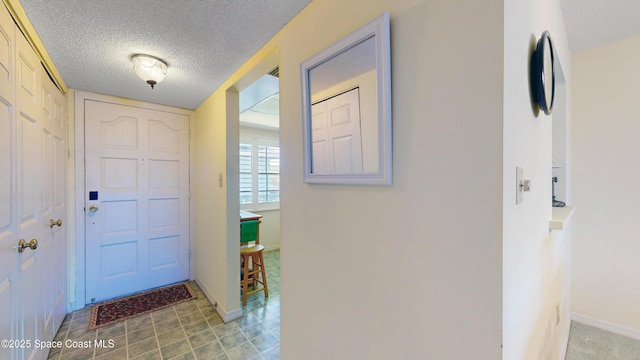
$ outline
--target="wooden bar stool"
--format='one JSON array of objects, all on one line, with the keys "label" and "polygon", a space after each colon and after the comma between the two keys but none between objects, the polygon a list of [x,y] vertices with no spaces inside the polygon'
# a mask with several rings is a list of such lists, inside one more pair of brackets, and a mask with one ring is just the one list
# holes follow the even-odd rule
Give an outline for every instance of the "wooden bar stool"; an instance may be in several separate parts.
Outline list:
[{"label": "wooden bar stool", "polygon": [[[241,262],[242,266],[241,279],[241,284],[242,300],[243,306],[246,306],[248,296],[264,290],[265,297],[268,297],[268,290],[266,274],[264,264],[263,254],[264,246],[259,244],[241,248]],[[252,290],[249,292],[249,285],[252,285]],[[263,285],[259,288],[257,288],[258,284]]]}]

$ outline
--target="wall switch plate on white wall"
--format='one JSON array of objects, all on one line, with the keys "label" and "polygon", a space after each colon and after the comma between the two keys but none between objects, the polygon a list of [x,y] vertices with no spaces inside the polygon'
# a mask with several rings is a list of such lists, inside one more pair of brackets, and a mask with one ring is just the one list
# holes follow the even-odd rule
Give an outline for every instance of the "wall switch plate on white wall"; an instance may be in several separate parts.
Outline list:
[{"label": "wall switch plate on white wall", "polygon": [[528,179],[524,179],[523,174],[523,167],[516,167],[516,204],[522,203],[523,199],[523,193],[531,191],[531,181]]},{"label": "wall switch plate on white wall", "polygon": [[523,183],[523,168],[517,166],[516,169],[516,204],[518,204],[522,203],[523,199],[524,188]]}]

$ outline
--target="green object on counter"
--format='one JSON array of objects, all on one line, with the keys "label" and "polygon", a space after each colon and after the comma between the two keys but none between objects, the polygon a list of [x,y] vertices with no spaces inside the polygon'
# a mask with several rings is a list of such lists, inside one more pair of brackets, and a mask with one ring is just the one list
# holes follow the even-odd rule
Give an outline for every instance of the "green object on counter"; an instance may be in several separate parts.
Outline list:
[{"label": "green object on counter", "polygon": [[257,238],[259,226],[259,220],[249,220],[245,221],[242,221],[240,225],[241,229],[241,243],[251,242],[256,240]]}]

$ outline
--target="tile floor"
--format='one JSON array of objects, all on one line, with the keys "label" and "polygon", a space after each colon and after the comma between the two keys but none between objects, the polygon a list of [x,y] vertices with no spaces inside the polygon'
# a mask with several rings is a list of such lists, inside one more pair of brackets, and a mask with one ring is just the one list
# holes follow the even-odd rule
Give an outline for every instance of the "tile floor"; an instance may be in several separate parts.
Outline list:
[{"label": "tile floor", "polygon": [[[57,360],[122,359],[182,359],[233,360],[266,360],[279,359],[280,347],[280,251],[264,252],[267,275],[269,298],[265,299],[262,292],[250,296],[242,318],[225,324],[194,281],[192,286],[198,297],[194,300],[95,330],[88,330],[91,307],[68,314],[56,335],[55,340],[72,345],[61,349],[51,349],[48,358]],[[93,346],[82,348],[76,346],[86,343],[94,344],[94,340],[105,340],[103,348]],[[111,339],[113,346],[109,346]]]}]

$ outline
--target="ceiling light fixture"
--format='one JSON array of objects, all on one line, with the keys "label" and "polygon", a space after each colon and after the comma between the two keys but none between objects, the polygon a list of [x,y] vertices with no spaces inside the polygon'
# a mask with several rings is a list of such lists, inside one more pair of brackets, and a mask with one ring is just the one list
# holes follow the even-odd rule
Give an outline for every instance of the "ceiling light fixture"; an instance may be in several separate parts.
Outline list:
[{"label": "ceiling light fixture", "polygon": [[150,85],[153,90],[155,85],[163,80],[167,73],[168,65],[161,59],[148,55],[140,54],[132,55],[132,60],[134,64],[134,70],[139,77]]}]

